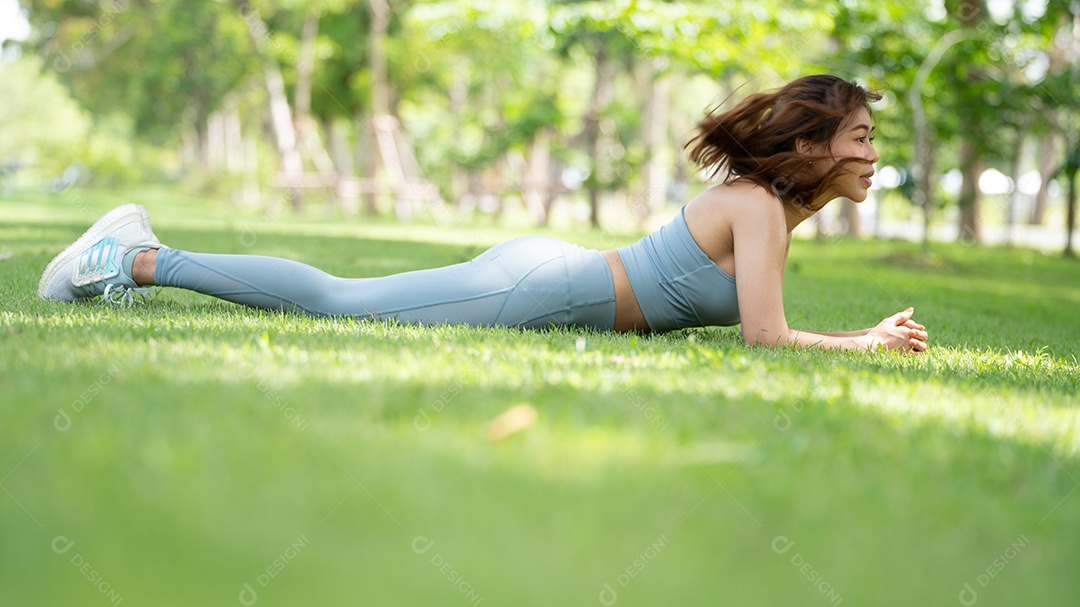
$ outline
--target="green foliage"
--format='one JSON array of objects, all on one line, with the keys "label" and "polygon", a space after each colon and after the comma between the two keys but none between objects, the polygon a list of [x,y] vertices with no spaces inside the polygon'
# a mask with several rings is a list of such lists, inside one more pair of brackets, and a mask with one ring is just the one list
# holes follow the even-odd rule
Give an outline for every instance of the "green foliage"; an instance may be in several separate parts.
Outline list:
[{"label": "green foliage", "polygon": [[357,119],[357,111],[368,106],[370,95],[370,73],[360,67],[369,65],[369,41],[367,35],[369,20],[365,5],[360,3],[332,12],[324,12],[319,24],[320,35],[319,40],[320,47],[317,56],[315,78],[318,83],[312,90],[312,110],[315,115],[325,118],[336,117],[352,120]]},{"label": "green foliage", "polygon": [[[542,128],[551,138],[551,152],[560,165],[589,173],[589,183],[605,189],[634,188],[650,150],[643,149],[642,118],[647,92],[635,74],[647,64],[674,81],[672,128],[686,129],[703,106],[732,94],[770,88],[808,72],[830,72],[882,88],[887,96],[877,113],[882,164],[910,169],[916,157],[936,156],[937,174],[957,166],[961,142],[972,141],[985,165],[1011,174],[1016,140],[1068,134],[1077,127],[1078,65],[1067,46],[1075,2],[836,2],[600,0],[408,0],[392,2],[386,53],[392,111],[398,114],[427,177],[445,188],[456,171],[489,172],[503,159],[523,153]],[[267,121],[262,63],[235,2],[84,2],[77,0],[49,0],[26,5],[36,33],[24,46],[27,54],[36,52],[93,115],[127,114],[138,139],[171,148],[205,130],[207,118],[228,100],[239,100],[245,133],[263,130]],[[348,144],[362,150],[371,108],[369,3],[340,0],[257,0],[252,3],[266,23],[266,54],[279,65],[292,98],[303,25],[310,14],[319,17],[311,111],[323,123],[348,124]],[[940,41],[960,29],[966,36],[945,52],[922,89],[934,149],[915,151],[911,99],[916,73]],[[613,102],[597,109],[590,106],[596,58],[602,55],[614,62]],[[585,118],[592,113],[604,127],[602,159],[586,148]],[[953,202],[938,195],[938,206]]]},{"label": "green foliage", "polygon": [[195,124],[220,107],[224,97],[256,71],[258,63],[251,52],[245,25],[229,4],[216,2],[194,3],[171,0],[146,4],[119,2],[90,5],[73,2],[58,2],[31,8],[31,20],[40,26],[41,39],[36,42],[50,67],[62,75],[81,103],[96,113],[107,115],[122,109],[132,118],[135,128],[144,140],[158,143],[175,141],[187,126]]},{"label": "green foliage", "polygon": [[139,140],[133,131],[128,116],[120,114],[92,116],[77,103],[52,72],[41,70],[41,60],[33,57],[24,57],[16,61],[0,64],[0,99],[6,99],[6,107],[0,107],[0,131],[5,135],[0,140],[0,164],[16,166],[18,182],[34,186],[51,183],[69,170],[68,177],[97,185],[113,186],[152,179],[160,177],[160,167],[167,165],[167,161]]},{"label": "green foliage", "polygon": [[[1020,135],[1043,135],[1052,130],[1052,121],[1064,120],[1068,124],[1075,122],[1074,86],[1055,91],[1058,82],[1073,82],[1071,60],[1053,70],[1039,69],[1039,65],[1048,62],[1051,42],[1069,17],[1064,3],[1048,2],[1039,16],[1026,13],[1037,5],[1015,2],[1007,15],[990,11],[984,3],[953,3],[948,11],[919,4],[881,2],[870,4],[842,4],[832,34],[841,45],[840,60],[821,59],[827,67],[838,66],[854,76],[885,87],[889,107],[877,114],[883,164],[910,167],[915,154],[926,153],[915,150],[909,98],[916,73],[941,37],[961,29],[966,35],[944,53],[940,63],[933,69],[921,94],[927,105],[928,117],[940,166],[951,167],[957,164],[955,148],[961,140],[974,144],[987,165],[1009,173],[1013,157],[1012,142]],[[964,27],[959,15],[970,16],[970,27]]]},{"label": "green foliage", "polygon": [[57,175],[80,156],[84,141],[91,129],[91,117],[74,101],[52,73],[42,71],[40,59],[24,56],[20,60],[0,64],[0,119],[0,164],[12,163],[25,166],[32,174],[51,177]]}]

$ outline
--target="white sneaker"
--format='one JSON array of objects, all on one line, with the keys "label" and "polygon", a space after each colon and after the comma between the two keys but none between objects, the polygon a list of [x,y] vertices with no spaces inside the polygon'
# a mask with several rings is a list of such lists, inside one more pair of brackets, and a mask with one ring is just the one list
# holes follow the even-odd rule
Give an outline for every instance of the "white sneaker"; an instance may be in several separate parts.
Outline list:
[{"label": "white sneaker", "polygon": [[39,281],[38,294],[42,299],[69,302],[104,295],[106,301],[127,305],[133,302],[132,291],[145,294],[145,289],[134,289],[137,285],[132,278],[124,273],[122,261],[126,251],[142,247],[161,248],[161,243],[152,231],[148,214],[145,208],[136,204],[128,204],[117,207],[105,214],[71,245],[49,263]]}]

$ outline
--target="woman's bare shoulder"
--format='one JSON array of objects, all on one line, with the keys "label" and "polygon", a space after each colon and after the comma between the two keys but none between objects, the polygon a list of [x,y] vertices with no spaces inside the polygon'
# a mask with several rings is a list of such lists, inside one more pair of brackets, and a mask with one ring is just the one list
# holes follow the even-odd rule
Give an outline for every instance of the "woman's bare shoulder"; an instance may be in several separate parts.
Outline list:
[{"label": "woman's bare shoulder", "polygon": [[744,180],[739,180],[729,183],[719,184],[709,188],[693,199],[687,206],[687,214],[703,219],[710,218],[714,221],[720,220],[729,225],[737,220],[752,219],[759,221],[784,222],[783,206],[773,192],[763,186]]}]

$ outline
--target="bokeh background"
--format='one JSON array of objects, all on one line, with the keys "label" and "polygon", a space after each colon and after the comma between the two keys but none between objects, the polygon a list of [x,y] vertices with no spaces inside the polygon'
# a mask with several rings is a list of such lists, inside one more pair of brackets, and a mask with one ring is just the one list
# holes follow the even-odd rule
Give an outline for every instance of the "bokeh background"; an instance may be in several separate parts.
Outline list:
[{"label": "bokeh background", "polygon": [[879,162],[874,194],[866,205],[837,204],[806,231],[1033,245],[1064,250],[1073,179],[1077,170],[1080,25],[1076,3],[1059,0],[939,0],[860,2],[457,1],[241,0],[202,2],[127,0],[0,0],[0,185],[4,191],[162,183],[226,204],[297,209],[315,207],[345,218],[366,214],[431,217],[440,222],[493,218],[504,225],[589,223],[622,233],[653,227],[703,186],[700,174],[686,162],[681,148],[702,110],[729,97],[772,87],[809,72],[831,72],[885,92],[877,109]]}]

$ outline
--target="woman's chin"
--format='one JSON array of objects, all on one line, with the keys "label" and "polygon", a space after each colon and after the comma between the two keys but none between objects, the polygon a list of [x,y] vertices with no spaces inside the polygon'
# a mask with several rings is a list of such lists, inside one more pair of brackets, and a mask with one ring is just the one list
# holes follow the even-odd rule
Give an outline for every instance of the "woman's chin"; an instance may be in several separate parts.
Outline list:
[{"label": "woman's chin", "polygon": [[856,203],[860,203],[866,200],[868,196],[868,190],[863,188],[857,188],[850,193],[849,199]]}]

